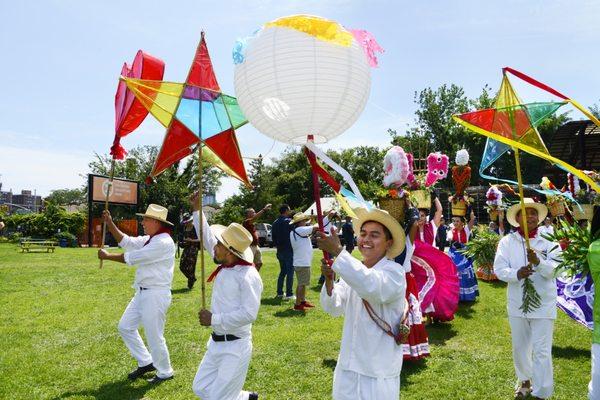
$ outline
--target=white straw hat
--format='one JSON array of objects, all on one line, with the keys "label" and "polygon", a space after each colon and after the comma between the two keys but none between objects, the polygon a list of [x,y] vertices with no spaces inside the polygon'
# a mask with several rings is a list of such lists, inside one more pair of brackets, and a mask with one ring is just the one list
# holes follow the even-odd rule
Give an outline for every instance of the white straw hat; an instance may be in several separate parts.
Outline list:
[{"label": "white straw hat", "polygon": [[[544,220],[548,213],[548,209],[545,204],[535,202],[532,198],[523,198],[525,209],[530,208],[536,209],[538,214],[538,222]],[[508,208],[506,213],[506,217],[508,221],[511,225],[515,227],[519,227],[520,223],[516,217],[517,213],[521,210],[519,201]]]},{"label": "white straw hat", "polygon": [[361,207],[352,209],[358,218],[353,219],[354,232],[360,232],[362,226],[365,222],[372,221],[380,223],[388,229],[392,236],[393,244],[388,250],[386,254],[388,258],[392,259],[401,254],[405,247],[405,233],[403,229],[396,219],[394,218],[386,211],[375,208],[368,210],[365,208]]},{"label": "white straw hat", "polygon": [[249,231],[240,224],[238,223],[231,223],[228,227],[216,224],[210,226],[211,231],[217,239],[222,244],[230,251],[244,261],[252,263],[254,258],[253,253],[250,247],[253,238]]},{"label": "white straw hat", "polygon": [[174,225],[171,222],[167,221],[167,217],[168,211],[165,207],[155,204],[150,204],[147,208],[146,213],[136,213],[137,217],[138,216],[154,219],[169,225],[172,226]]}]

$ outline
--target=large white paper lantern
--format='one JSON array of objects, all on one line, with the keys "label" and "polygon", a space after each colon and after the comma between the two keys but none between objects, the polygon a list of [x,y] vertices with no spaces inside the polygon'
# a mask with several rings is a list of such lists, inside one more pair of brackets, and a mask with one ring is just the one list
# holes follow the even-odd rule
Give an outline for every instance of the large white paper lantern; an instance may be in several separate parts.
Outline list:
[{"label": "large white paper lantern", "polygon": [[[245,45],[236,62],[234,83],[236,95],[241,109],[251,124],[265,135],[286,143],[305,143],[308,135],[314,135],[314,143],[323,143],[341,134],[355,122],[365,107],[370,91],[370,67],[366,54],[354,37],[339,24],[318,17],[302,16],[284,17],[264,25]],[[320,24],[331,24],[325,33]],[[310,26],[299,27],[298,19]],[[333,29],[339,30],[337,36],[330,36]],[[321,33],[330,34],[329,38],[325,37]]]}]

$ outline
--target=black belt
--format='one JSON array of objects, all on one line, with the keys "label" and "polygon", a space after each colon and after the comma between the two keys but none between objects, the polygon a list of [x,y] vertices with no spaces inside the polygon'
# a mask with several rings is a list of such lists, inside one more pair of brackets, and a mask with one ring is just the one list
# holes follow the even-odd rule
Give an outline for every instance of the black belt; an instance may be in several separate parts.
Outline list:
[{"label": "black belt", "polygon": [[229,334],[222,335],[218,335],[213,332],[211,335],[212,338],[215,342],[232,341],[236,340],[241,339],[241,338],[234,335],[227,335]]}]

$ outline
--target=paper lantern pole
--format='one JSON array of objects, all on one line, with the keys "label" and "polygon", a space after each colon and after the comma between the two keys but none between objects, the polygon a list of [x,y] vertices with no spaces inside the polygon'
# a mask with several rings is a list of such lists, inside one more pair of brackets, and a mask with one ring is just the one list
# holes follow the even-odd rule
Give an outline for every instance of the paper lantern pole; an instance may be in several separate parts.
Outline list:
[{"label": "paper lantern pole", "polygon": [[[311,170],[313,186],[313,195],[316,207],[317,213],[317,219],[319,231],[326,233],[324,229],[323,216],[320,198],[320,187],[318,175],[314,167],[316,163],[316,158],[314,153],[305,147],[304,149],[308,159],[311,166]],[[332,261],[330,255],[325,251],[323,251],[323,255],[326,261],[328,262]],[[307,140],[309,142],[314,142],[314,135],[308,135]],[[331,294],[332,288],[327,287],[327,291],[330,296]]]},{"label": "paper lantern pole", "polygon": [[[115,167],[116,161],[113,157],[111,164],[110,174],[106,192],[105,202],[104,207],[104,211],[108,210],[109,197],[111,193],[113,184]],[[107,225],[105,221],[103,221],[102,237],[101,242],[100,248],[103,249],[105,244],[105,238]],[[99,268],[102,269],[103,267],[103,261],[101,258],[100,261]]]}]

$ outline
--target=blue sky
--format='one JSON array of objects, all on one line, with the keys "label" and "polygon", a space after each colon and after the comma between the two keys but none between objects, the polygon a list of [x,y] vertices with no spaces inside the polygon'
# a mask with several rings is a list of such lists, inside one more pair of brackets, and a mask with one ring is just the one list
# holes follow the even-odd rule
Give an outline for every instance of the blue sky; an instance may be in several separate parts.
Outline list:
[{"label": "blue sky", "polygon": [[[203,28],[218,80],[224,92],[234,96],[231,50],[236,39],[250,34],[266,22],[282,16],[303,13],[334,19],[348,27],[365,29],[373,33],[386,52],[380,58],[380,67],[372,70],[372,86],[369,101],[361,117],[346,133],[327,144],[325,148],[345,148],[363,144],[386,146],[389,142],[387,127],[403,131],[413,120],[415,91],[447,83],[462,86],[469,97],[475,97],[486,83],[497,90],[503,66],[510,66],[531,75],[588,106],[600,102],[599,54],[595,49],[600,41],[600,31],[596,25],[600,14],[600,1],[363,1],[323,0],[287,1],[283,0],[241,1],[81,1],[77,0],[17,1],[2,0],[0,4],[0,43],[2,87],[0,91],[0,178],[4,190],[36,189],[38,194],[46,195],[53,189],[80,187],[94,152],[107,153],[114,135],[114,94],[122,62],[131,62],[137,50],[141,48],[166,62],[165,80],[180,82],[184,80]],[[247,125],[237,131],[243,156],[277,156],[285,147]],[[139,129],[122,141],[128,149],[140,144],[161,145],[165,129],[149,116]],[[526,100],[548,100],[549,96],[513,81],[516,88]],[[237,184],[228,178],[218,196],[219,201],[236,191]],[[579,119],[580,115],[573,111],[572,118]]]}]

